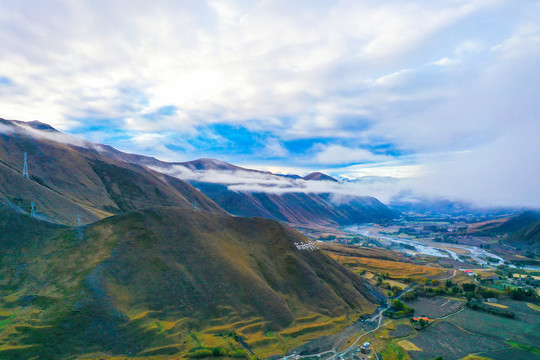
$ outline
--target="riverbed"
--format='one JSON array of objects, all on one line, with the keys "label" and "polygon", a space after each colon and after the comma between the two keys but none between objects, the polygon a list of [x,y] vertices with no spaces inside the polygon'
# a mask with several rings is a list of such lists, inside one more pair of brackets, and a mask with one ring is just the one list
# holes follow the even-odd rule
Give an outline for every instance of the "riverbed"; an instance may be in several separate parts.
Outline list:
[{"label": "riverbed", "polygon": [[[440,245],[431,243],[427,244],[417,240],[401,238],[378,234],[371,231],[372,225],[353,225],[344,229],[347,231],[380,240],[387,245],[394,244],[405,244],[416,248],[413,250],[400,247],[396,250],[412,255],[420,254],[438,257],[450,257],[459,262],[465,262],[458,253],[448,249],[449,246],[464,250],[469,253],[465,254],[475,261],[480,265],[493,267],[505,264],[505,260],[499,256],[477,247],[469,245],[464,245],[446,244]],[[495,259],[498,262],[488,262],[487,258]]]}]

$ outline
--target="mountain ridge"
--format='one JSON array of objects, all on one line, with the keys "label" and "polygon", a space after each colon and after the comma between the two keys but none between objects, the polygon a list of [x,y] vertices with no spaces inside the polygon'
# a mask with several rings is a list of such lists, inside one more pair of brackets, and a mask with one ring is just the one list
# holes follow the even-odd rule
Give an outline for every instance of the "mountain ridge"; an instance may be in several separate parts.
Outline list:
[{"label": "mountain ridge", "polygon": [[[333,194],[334,188],[325,189],[326,183],[340,185],[335,179],[321,173],[307,175],[308,180],[256,170],[243,168],[220,160],[205,158],[184,162],[164,162],[154,158],[141,155],[124,153],[110,146],[91,143],[59,132],[45,124],[37,122],[29,123],[1,120],[2,124],[16,130],[16,134],[3,133],[0,141],[0,172],[13,184],[20,175],[23,152],[28,152],[32,184],[22,200],[16,200],[27,212],[34,201],[42,215],[49,214],[49,220],[73,224],[78,213],[86,223],[133,208],[157,205],[176,205],[193,206],[195,202],[205,211],[225,211],[238,216],[259,216],[300,225],[348,225],[356,223],[384,221],[396,217],[396,213],[373,197]],[[14,204],[14,195],[17,191],[11,185],[0,182],[0,200]],[[64,216],[50,206],[53,198],[61,204],[60,209],[65,209]],[[73,180],[63,176],[72,172]],[[2,168],[1,164],[8,164],[9,169]],[[220,184],[220,178],[227,180]],[[136,201],[131,200],[135,195]]]},{"label": "mountain ridge", "polygon": [[[55,130],[45,130],[45,134],[28,132],[28,126],[48,129],[46,125],[35,123],[30,125],[0,120],[3,127],[0,137],[0,202],[16,208],[27,213],[31,213],[31,203],[35,205],[36,215],[49,221],[73,225],[77,224],[77,215],[81,215],[82,222],[87,223],[128,210],[155,205],[173,205],[193,208],[195,201],[200,210],[225,213],[218,205],[187,183],[174,177],[154,171],[144,166],[114,159],[103,155],[94,146],[82,147],[83,143],[77,144],[59,142],[61,134]],[[24,178],[22,173],[24,153],[28,153],[29,179]],[[45,137],[52,132],[55,138]]]}]

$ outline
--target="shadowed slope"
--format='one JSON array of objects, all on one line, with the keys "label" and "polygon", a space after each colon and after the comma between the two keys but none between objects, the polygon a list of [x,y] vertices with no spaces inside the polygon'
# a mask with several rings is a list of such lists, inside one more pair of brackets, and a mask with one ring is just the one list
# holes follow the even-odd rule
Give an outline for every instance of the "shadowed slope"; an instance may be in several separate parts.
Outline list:
[{"label": "shadowed slope", "polygon": [[190,183],[217,203],[224,209],[232,214],[240,216],[258,216],[286,222],[291,224],[348,225],[358,223],[384,221],[394,218],[396,214],[375,198],[366,196],[343,196],[339,198],[327,193],[320,194],[296,192],[279,194],[275,193],[232,191],[225,185],[220,184],[190,181]]},{"label": "shadowed slope", "polygon": [[247,174],[256,175],[262,179],[266,177],[312,181],[326,181],[334,183],[339,182],[330,176],[317,172],[312,173],[303,178],[295,175],[277,175],[267,172],[243,168],[215,159],[200,159],[187,162],[173,163],[163,162],[153,158],[123,153],[110,147],[104,147],[102,151],[112,158],[149,166],[166,173],[170,171],[175,172],[180,168],[184,168],[188,172],[201,173],[212,171],[214,179],[210,182],[194,180],[186,180],[214,201],[221,207],[232,214],[240,216],[258,216],[287,222],[292,224],[347,225],[356,223],[385,221],[397,217],[395,213],[374,197],[366,196],[338,196],[328,193],[290,192],[277,192],[245,191],[229,190],[229,184],[215,182],[222,175],[230,179],[236,177],[241,181],[242,177]]}]

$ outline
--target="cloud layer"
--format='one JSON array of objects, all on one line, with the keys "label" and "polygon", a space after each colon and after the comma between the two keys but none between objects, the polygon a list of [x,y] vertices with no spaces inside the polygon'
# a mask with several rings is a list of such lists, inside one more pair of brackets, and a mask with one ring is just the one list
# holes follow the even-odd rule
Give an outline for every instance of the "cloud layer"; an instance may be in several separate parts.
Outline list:
[{"label": "cloud layer", "polygon": [[489,0],[384,1],[171,1],[49,1],[39,4],[26,0],[0,2],[0,39],[3,45],[0,60],[0,117],[24,120],[36,119],[91,141],[104,142],[125,150],[177,161],[210,156],[240,164],[325,171],[350,177],[369,175],[408,177],[412,185],[425,192],[493,204],[540,206],[535,180],[540,178],[538,139],[540,135],[540,68],[540,4],[535,1]]}]

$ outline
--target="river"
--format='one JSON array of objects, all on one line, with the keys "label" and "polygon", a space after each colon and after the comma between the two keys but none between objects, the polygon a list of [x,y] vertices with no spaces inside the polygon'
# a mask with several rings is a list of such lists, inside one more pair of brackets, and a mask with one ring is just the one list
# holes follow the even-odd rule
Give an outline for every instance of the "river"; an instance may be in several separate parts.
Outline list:
[{"label": "river", "polygon": [[[396,250],[413,255],[412,254],[418,253],[431,256],[440,257],[450,257],[459,262],[466,262],[460,258],[459,254],[446,248],[450,246],[468,251],[468,255],[479,264],[485,266],[497,266],[505,264],[505,260],[499,256],[486,251],[485,250],[474,246],[466,245],[444,244],[446,245],[426,244],[416,240],[392,237],[390,236],[377,234],[369,232],[370,225],[355,225],[345,228],[346,231],[381,240],[387,244],[395,243],[396,244],[404,244],[414,246],[416,250],[412,250],[405,248],[399,248]],[[486,258],[496,259],[498,262],[488,262]]]}]

